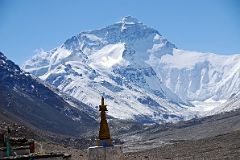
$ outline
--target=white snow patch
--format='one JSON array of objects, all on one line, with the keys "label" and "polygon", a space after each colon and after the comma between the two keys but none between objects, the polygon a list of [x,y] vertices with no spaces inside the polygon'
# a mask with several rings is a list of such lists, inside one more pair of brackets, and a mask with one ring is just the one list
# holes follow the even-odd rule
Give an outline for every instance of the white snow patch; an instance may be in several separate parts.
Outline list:
[{"label": "white snow patch", "polygon": [[124,43],[118,43],[116,44],[111,44],[107,45],[98,51],[93,55],[89,58],[91,62],[90,65],[91,67],[95,68],[99,67],[104,68],[110,68],[115,65],[118,64],[120,64],[124,62],[124,60],[122,56],[123,53],[125,48],[124,45]]},{"label": "white snow patch", "polygon": [[164,64],[168,65],[169,67],[181,69],[184,68],[193,68],[197,63],[206,61],[210,59],[213,64],[219,65],[219,66],[225,62],[225,60],[230,56],[218,55],[211,53],[204,53],[192,51],[188,51],[177,49],[173,49],[173,55],[171,55],[167,54],[162,56],[161,61]]},{"label": "white snow patch", "polygon": [[57,64],[55,63],[61,62],[61,60],[69,56],[71,53],[70,51],[64,48],[61,47],[57,49],[54,53],[54,54],[51,55],[51,58],[50,65]]},{"label": "white snow patch", "polygon": [[161,40],[161,36],[158,34],[156,34],[153,39],[154,42],[157,41]]},{"label": "white snow patch", "polygon": [[212,111],[220,106],[228,100],[222,100],[216,101],[210,98],[211,99],[208,99],[204,101],[194,101],[190,102],[196,107],[189,107],[188,110],[192,112],[196,112],[201,116],[205,116],[210,115],[211,111]]},{"label": "white snow patch", "polygon": [[102,41],[102,38],[99,37],[93,34],[84,34],[84,36],[86,36],[89,40],[94,41]]}]

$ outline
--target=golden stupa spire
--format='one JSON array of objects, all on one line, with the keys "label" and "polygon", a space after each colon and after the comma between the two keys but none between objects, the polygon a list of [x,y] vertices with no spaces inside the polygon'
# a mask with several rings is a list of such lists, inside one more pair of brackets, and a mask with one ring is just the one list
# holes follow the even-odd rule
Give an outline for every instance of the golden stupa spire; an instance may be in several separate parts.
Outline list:
[{"label": "golden stupa spire", "polygon": [[109,129],[106,117],[106,111],[108,111],[106,107],[107,105],[104,104],[104,99],[102,96],[101,100],[101,104],[99,106],[99,111],[101,112],[100,114],[101,116],[100,127],[98,139],[96,141],[98,146],[112,146],[112,141],[110,135]]}]

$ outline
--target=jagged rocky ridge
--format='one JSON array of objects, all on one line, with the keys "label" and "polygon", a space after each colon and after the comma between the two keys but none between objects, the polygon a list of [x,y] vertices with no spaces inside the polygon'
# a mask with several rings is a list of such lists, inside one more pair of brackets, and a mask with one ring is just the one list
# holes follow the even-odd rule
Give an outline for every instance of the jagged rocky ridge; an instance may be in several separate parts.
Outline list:
[{"label": "jagged rocky ridge", "polygon": [[78,108],[77,108],[70,105],[61,97],[52,90],[41,83],[40,80],[32,78],[29,73],[22,71],[19,67],[9,60],[0,52],[0,109],[1,113],[7,116],[14,121],[20,121],[34,127],[44,131],[48,131],[59,134],[64,134],[74,136],[78,136],[86,134],[88,131],[92,131],[97,126],[97,122],[88,112],[88,114],[79,108],[84,108],[88,107],[91,111],[91,108],[85,105],[80,103],[74,103],[78,104]]}]

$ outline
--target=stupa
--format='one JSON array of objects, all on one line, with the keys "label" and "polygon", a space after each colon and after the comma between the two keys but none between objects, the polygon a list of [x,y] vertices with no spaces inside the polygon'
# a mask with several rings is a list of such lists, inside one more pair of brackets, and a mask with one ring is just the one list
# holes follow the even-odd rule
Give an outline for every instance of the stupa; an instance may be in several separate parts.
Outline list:
[{"label": "stupa", "polygon": [[101,117],[100,126],[98,138],[96,140],[96,146],[89,147],[88,150],[88,160],[124,160],[124,158],[122,150],[122,146],[119,145],[115,146],[113,145],[110,133],[109,128],[107,121],[106,115],[107,107],[104,102],[104,98],[102,96],[101,100],[101,104],[99,106],[100,115]]}]

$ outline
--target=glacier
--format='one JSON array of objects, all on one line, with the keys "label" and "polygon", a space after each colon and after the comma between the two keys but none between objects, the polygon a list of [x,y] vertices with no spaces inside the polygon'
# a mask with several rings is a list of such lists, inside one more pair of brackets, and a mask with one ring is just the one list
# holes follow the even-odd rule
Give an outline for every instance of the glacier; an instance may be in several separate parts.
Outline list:
[{"label": "glacier", "polygon": [[187,51],[179,49],[165,38],[156,30],[143,24],[135,18],[128,16],[118,22],[101,29],[83,32],[68,39],[60,46],[49,51],[42,50],[37,54],[23,64],[22,69],[38,77],[44,81],[56,87],[62,92],[66,93],[72,96],[96,109],[99,102],[100,96],[104,96],[109,107],[109,115],[122,119],[133,119],[144,122],[173,122],[193,118],[199,115],[202,109],[193,105],[210,100],[222,102],[229,98],[233,94],[239,90],[240,86],[240,55],[219,55],[211,53],[204,53],[191,51]]}]

